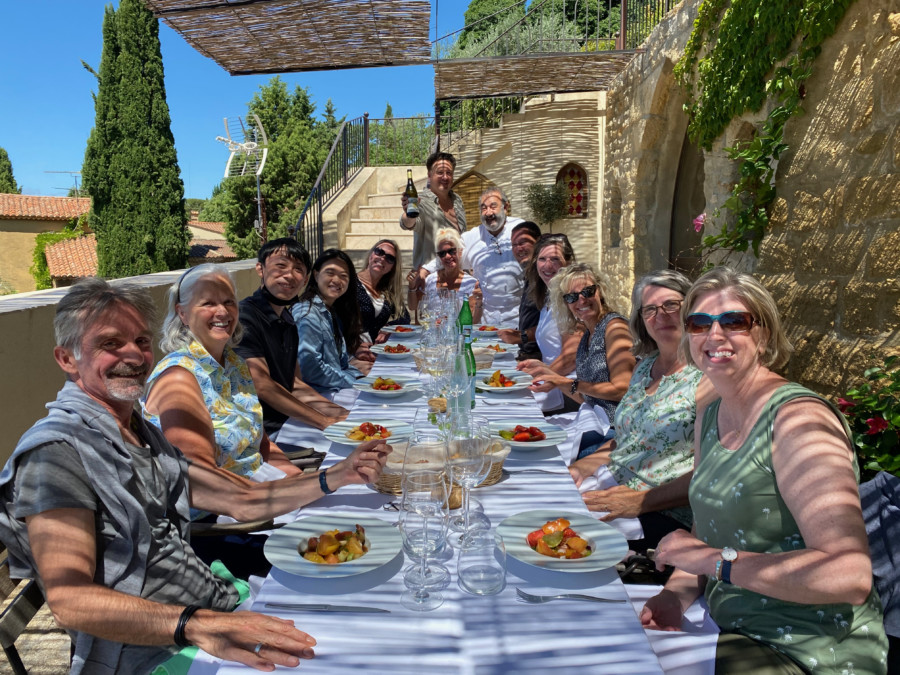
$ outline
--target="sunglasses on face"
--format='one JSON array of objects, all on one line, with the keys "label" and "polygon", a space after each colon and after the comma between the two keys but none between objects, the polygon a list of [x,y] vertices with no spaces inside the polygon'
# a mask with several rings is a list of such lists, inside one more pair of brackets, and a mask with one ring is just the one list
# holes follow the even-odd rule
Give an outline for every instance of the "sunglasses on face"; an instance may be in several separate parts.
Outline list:
[{"label": "sunglasses on face", "polygon": [[704,313],[698,313],[690,314],[685,321],[685,330],[690,334],[701,334],[709,332],[713,324],[718,322],[722,332],[747,332],[758,322],[750,312],[729,311],[716,315],[711,315]]},{"label": "sunglasses on face", "polygon": [[373,249],[373,253],[378,256],[382,258],[387,262],[391,264],[396,264],[396,257],[393,255],[388,253],[381,248],[377,247]]},{"label": "sunglasses on face", "polygon": [[666,314],[672,314],[679,311],[684,300],[679,299],[677,300],[673,299],[665,302],[658,306],[652,305],[642,306],[640,309],[640,313],[644,320],[652,320],[657,314],[659,310]]},{"label": "sunglasses on face", "polygon": [[437,256],[442,259],[448,255],[453,255],[454,257],[457,253],[457,248],[453,247],[445,250],[437,251]]},{"label": "sunglasses on face", "polygon": [[577,301],[579,296],[583,297],[586,299],[593,297],[597,290],[597,285],[593,285],[583,288],[581,291],[564,294],[563,297],[564,301],[568,304],[573,304]]}]

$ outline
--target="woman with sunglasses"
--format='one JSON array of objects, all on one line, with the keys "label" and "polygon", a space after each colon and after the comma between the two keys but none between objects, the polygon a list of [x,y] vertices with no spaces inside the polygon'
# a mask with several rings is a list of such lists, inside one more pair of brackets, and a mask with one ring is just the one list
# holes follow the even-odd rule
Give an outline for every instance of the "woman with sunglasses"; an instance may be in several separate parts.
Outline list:
[{"label": "woman with sunglasses", "polygon": [[463,256],[464,246],[461,238],[455,230],[447,228],[438,231],[436,235],[436,271],[429,274],[425,280],[424,292],[415,292],[410,287],[411,306],[414,311],[422,297],[434,294],[442,290],[456,291],[460,296],[464,295],[468,298],[474,324],[481,321],[483,310],[483,298],[479,283],[474,277],[464,272],[460,264]]},{"label": "woman with sunglasses", "polygon": [[656,549],[657,568],[676,567],[663,591],[648,601],[640,616],[645,627],[680,631],[684,609],[704,590],[711,615],[721,629],[717,651],[716,673],[771,672],[789,673],[826,672],[884,673],[887,647],[880,602],[872,587],[872,568],[857,486],[858,470],[847,424],[833,404],[809,390],[789,382],[772,370],[785,364],[792,349],[783,332],[774,299],[755,278],[726,268],[715,268],[699,279],[687,294],[682,310],[685,328],[683,353],[710,379],[719,398],[698,415],[698,431],[695,435],[696,464],[689,494],[694,516],[693,532],[675,531],[660,541]]},{"label": "woman with sunglasses", "polygon": [[389,335],[380,330],[386,325],[398,320],[402,323],[407,323],[409,318],[404,306],[402,297],[403,289],[402,267],[400,263],[400,249],[395,241],[388,239],[380,239],[368,252],[364,269],[359,273],[356,288],[357,299],[359,304],[363,331],[361,337],[365,343],[384,343]]},{"label": "woman with sunglasses", "polygon": [[[581,263],[568,266],[553,279],[550,286],[550,305],[561,334],[572,335],[579,324],[585,328],[577,346],[575,374],[568,376],[562,376],[536,361],[525,361],[519,367],[535,378],[536,383],[531,388],[536,391],[557,390],[578,404],[585,403],[603,408],[612,423],[618,403],[627,390],[635,365],[635,359],[630,350],[632,342],[627,323],[623,316],[612,311],[606,301],[606,293],[603,285],[590,265]],[[607,436],[584,440],[594,452],[601,444],[615,437],[615,427],[611,427]]]},{"label": "woman with sunglasses", "polygon": [[597,438],[583,438],[579,458],[568,467],[577,486],[605,465],[618,485],[608,489],[586,491],[582,496],[589,510],[606,514],[601,519],[607,522],[619,518],[640,518],[644,538],[628,542],[631,549],[640,553],[655,546],[662,536],[676,529],[689,529],[693,519],[688,505],[687,492],[693,466],[693,434],[696,411],[709,401],[712,387],[696,367],[687,364],[680,350],[682,331],[680,312],[684,297],[692,284],[687,277],[675,270],[657,270],[639,279],[633,288],[629,323],[632,339],[631,353],[639,359],[628,388],[615,410],[615,438],[597,447],[591,445]]},{"label": "woman with sunglasses", "polygon": [[[535,340],[541,353],[541,360],[523,360],[516,368],[533,375],[532,370],[544,372],[543,366],[560,377],[575,377],[576,353],[584,331],[582,325],[573,323],[570,330],[563,330],[551,312],[548,289],[551,282],[561,269],[575,263],[575,253],[565,234],[546,234],[539,238],[525,272],[528,288],[535,306],[541,309],[535,335]],[[578,406],[554,387],[533,388],[537,400],[545,415],[576,411]]]},{"label": "woman with sunglasses", "polygon": [[331,393],[350,386],[371,369],[371,362],[350,357],[360,348],[362,328],[356,292],[347,292],[351,288],[356,288],[358,281],[354,266],[348,255],[339,249],[328,249],[317,258],[312,267],[310,281],[299,302],[292,307],[291,312],[295,320],[300,339],[298,350],[298,361],[303,381],[320,393]]}]

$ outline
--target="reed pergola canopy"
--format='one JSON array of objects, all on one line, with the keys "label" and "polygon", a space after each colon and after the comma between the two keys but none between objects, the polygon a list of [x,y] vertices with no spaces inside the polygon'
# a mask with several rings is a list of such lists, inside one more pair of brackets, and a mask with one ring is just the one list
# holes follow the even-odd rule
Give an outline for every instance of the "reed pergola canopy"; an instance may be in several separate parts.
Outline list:
[{"label": "reed pergola canopy", "polygon": [[150,10],[179,34],[196,50],[210,58],[232,75],[262,74],[386,66],[426,64],[430,62],[431,50],[429,31],[431,8],[429,0],[143,0]]}]

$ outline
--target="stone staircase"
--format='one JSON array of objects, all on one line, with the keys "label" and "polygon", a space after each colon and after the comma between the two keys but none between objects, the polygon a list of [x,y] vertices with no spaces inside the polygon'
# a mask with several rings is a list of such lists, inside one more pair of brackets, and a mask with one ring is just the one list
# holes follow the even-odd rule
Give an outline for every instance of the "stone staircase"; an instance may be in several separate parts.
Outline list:
[{"label": "stone staircase", "polygon": [[[385,192],[380,190],[367,196],[366,203],[360,204],[350,216],[349,227],[344,233],[342,247],[353,261],[358,272],[362,269],[368,252],[379,239],[388,238],[396,241],[401,250],[404,270],[408,270],[411,263],[413,243],[413,233],[402,229],[398,223],[402,211],[400,204],[400,192]],[[417,182],[417,189],[424,187],[425,179]]]}]

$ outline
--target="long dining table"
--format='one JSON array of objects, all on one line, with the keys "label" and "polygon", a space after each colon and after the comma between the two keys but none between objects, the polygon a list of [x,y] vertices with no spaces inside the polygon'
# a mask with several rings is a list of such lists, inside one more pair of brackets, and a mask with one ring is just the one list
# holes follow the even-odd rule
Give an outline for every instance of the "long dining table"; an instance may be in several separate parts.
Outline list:
[{"label": "long dining table", "polygon": [[[336,581],[293,575],[274,566],[252,599],[243,608],[291,619],[317,640],[315,660],[301,662],[300,670],[330,672],[469,674],[544,673],[557,670],[616,675],[663,673],[660,665],[614,567],[589,572],[575,573],[542,570],[509,556],[506,585],[498,595],[476,596],[461,591],[456,581],[456,551],[448,546],[438,558],[451,571],[451,582],[442,592],[445,602],[434,611],[418,612],[405,609],[398,600],[405,589],[402,572],[407,563],[403,553],[373,572]],[[494,528],[505,518],[528,510],[539,509],[589,515],[555,445],[525,452],[513,449],[505,460],[503,478],[497,484],[472,490]],[[378,493],[372,486],[347,486],[299,510],[299,518],[339,513],[396,522],[396,495]],[[413,421],[416,411],[427,405],[427,396],[421,389],[390,398],[381,398],[347,388],[336,395],[334,400],[351,408],[349,419]],[[544,419],[529,390],[513,392],[476,394],[475,413],[493,420]],[[330,466],[348,454],[353,447],[330,443],[321,432],[289,421],[276,440],[328,451],[322,467]],[[516,588],[535,593],[583,592],[618,601],[606,603],[554,601],[532,606],[517,599]],[[386,609],[390,613],[335,613],[267,608],[272,603],[332,603]],[[377,357],[371,375],[417,376],[414,361]],[[223,663],[212,669],[207,656],[207,668],[191,670],[225,675],[251,670],[236,663]],[[515,368],[515,362],[507,355],[494,360],[493,368]]]}]

